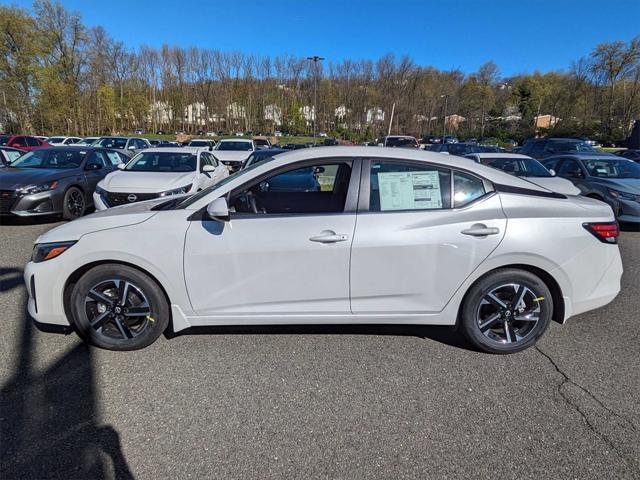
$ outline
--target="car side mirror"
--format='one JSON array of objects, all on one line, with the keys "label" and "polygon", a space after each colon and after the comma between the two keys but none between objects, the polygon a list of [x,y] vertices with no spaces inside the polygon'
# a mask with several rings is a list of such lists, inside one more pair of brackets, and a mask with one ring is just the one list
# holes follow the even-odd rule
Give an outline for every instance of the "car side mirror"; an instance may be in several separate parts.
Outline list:
[{"label": "car side mirror", "polygon": [[213,172],[215,171],[215,167],[212,165],[207,164],[202,167],[202,172]]},{"label": "car side mirror", "polygon": [[549,169],[550,174],[555,177],[556,175],[556,173],[554,169]]},{"label": "car side mirror", "polygon": [[229,211],[227,202],[225,197],[220,197],[215,200],[208,205],[206,210],[208,215],[210,219],[225,221],[229,221],[230,219]]},{"label": "car side mirror", "polygon": [[126,166],[126,164],[125,163],[121,163],[117,165],[117,168],[120,170],[124,170]]},{"label": "car side mirror", "polygon": [[99,170],[103,168],[103,165],[96,163],[90,163],[85,166],[85,170]]},{"label": "car side mirror", "polygon": [[325,172],[325,168],[322,166],[318,166],[314,168],[314,172],[316,175],[321,174]]},{"label": "car side mirror", "polygon": [[136,146],[134,145],[130,145],[128,148],[128,150],[136,150]]}]

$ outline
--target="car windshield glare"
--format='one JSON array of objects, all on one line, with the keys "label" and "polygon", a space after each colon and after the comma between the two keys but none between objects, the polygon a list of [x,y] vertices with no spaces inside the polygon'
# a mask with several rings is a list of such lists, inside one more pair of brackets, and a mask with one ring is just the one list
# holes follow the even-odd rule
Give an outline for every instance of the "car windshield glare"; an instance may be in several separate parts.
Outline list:
[{"label": "car windshield glare", "polygon": [[188,172],[196,170],[197,157],[194,153],[180,152],[142,152],[133,158],[127,165],[125,171],[151,172]]},{"label": "car windshield glare", "polygon": [[593,159],[591,160],[584,160],[584,165],[591,176],[603,178],[627,178],[640,179],[640,165],[630,160],[620,159]]},{"label": "car windshield glare", "polygon": [[216,149],[222,151],[248,151],[252,150],[250,142],[232,141],[224,141],[219,143]]},{"label": "car windshield glare", "polygon": [[83,155],[87,152],[79,150],[75,151],[67,150],[58,150],[52,149],[50,150],[36,150],[28,153],[14,161],[10,166],[12,168],[35,168],[58,169],[63,169],[78,168],[81,164]]}]

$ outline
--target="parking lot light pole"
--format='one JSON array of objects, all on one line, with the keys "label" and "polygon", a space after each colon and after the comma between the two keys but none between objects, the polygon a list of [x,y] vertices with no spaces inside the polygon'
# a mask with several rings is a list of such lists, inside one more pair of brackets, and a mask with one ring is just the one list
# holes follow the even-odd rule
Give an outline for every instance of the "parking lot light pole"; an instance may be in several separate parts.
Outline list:
[{"label": "parking lot light pole", "polygon": [[313,140],[314,148],[316,145],[316,134],[317,112],[317,76],[318,78],[317,63],[320,61],[324,60],[324,58],[316,55],[315,56],[307,57],[307,60],[310,60],[314,62],[314,100],[313,123]]},{"label": "parking lot light pole", "polygon": [[442,144],[446,143],[445,142],[446,132],[447,106],[449,95],[450,94],[444,94],[439,97],[444,98],[443,124],[443,129]]}]

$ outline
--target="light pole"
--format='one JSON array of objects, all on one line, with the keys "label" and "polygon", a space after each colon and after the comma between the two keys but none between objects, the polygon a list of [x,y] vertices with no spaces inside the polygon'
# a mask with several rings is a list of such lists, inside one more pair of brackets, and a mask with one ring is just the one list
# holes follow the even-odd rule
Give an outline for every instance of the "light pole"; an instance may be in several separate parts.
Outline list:
[{"label": "light pole", "polygon": [[449,95],[450,94],[444,94],[439,97],[444,98],[443,124],[443,131],[442,144],[446,143],[445,142],[446,132],[446,126],[447,110],[447,106]]},{"label": "light pole", "polygon": [[316,55],[315,56],[307,57],[307,60],[310,60],[314,62],[314,100],[313,123],[313,132],[314,148],[316,145],[316,134],[317,112],[317,72],[318,74],[317,67],[317,62],[324,60],[324,58]]}]

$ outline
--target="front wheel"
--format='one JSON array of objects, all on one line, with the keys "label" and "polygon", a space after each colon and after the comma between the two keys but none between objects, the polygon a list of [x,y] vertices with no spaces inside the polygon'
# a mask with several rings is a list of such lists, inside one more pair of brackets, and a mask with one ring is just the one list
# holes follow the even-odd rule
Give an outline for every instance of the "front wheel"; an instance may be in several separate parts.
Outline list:
[{"label": "front wheel", "polygon": [[516,269],[504,269],[491,273],[474,284],[468,293],[463,304],[461,321],[462,331],[469,341],[481,350],[492,353],[514,353],[525,349],[535,344],[548,327],[553,313],[553,300],[549,288],[539,277],[527,271]]},{"label": "front wheel", "polygon": [[63,200],[63,218],[66,220],[73,220],[80,217],[85,214],[86,204],[84,194],[78,187],[70,187],[65,193]]},{"label": "front wheel", "polygon": [[110,350],[137,350],[152,344],[167,328],[170,316],[168,303],[160,287],[152,278],[136,269],[123,265],[108,264],[95,267],[82,276],[73,289],[71,298],[75,325],[83,338],[96,346]]}]

